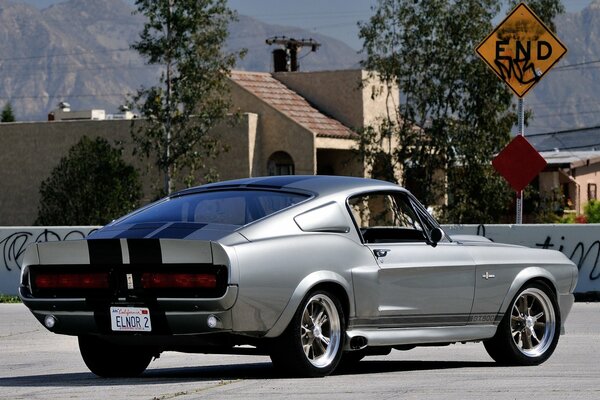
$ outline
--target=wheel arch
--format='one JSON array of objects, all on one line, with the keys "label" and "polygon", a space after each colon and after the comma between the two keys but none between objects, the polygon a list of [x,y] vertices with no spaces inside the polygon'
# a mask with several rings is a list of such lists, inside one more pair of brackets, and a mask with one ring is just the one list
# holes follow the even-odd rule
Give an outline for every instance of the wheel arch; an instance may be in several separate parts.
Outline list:
[{"label": "wheel arch", "polygon": [[297,286],[280,316],[273,326],[264,337],[271,338],[280,336],[286,329],[305,296],[312,291],[320,289],[326,290],[337,296],[343,308],[345,323],[347,324],[349,316],[354,312],[353,308],[354,304],[350,299],[352,298],[352,285],[343,277],[337,273],[330,271],[316,271],[305,277]]},{"label": "wheel arch", "polygon": [[[556,281],[550,272],[540,267],[531,267],[524,269],[516,276],[504,298],[500,310],[500,312],[503,316],[506,312],[516,294],[520,291],[527,285],[536,282],[541,282],[548,286],[555,298],[555,300],[558,304],[558,293],[559,293]],[[561,317],[562,319],[562,312]]]}]

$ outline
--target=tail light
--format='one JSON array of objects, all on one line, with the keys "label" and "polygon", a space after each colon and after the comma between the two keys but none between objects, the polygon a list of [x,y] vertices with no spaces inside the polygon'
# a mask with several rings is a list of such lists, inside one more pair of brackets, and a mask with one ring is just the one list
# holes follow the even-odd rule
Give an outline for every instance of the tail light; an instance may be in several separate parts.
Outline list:
[{"label": "tail light", "polygon": [[109,289],[109,273],[41,273],[34,276],[34,286],[38,289]]},{"label": "tail light", "polygon": [[213,289],[217,287],[217,276],[214,274],[180,273],[143,273],[141,279],[142,287],[145,289],[194,289],[198,288]]}]

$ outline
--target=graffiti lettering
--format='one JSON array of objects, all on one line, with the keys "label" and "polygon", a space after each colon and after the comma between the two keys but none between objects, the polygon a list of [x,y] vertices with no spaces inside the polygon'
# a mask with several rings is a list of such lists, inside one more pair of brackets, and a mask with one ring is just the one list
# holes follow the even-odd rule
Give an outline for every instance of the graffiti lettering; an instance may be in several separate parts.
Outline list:
[{"label": "graffiti lettering", "polygon": [[[589,273],[589,277],[590,281],[594,281],[600,278],[600,273],[596,273],[598,266],[598,262],[600,258],[600,241],[596,240],[592,244],[585,252],[585,245],[581,242],[578,243],[571,254],[570,259],[577,264],[579,270],[581,271],[588,257],[595,249],[596,253],[595,258]],[[574,258],[576,254],[580,255],[578,261]]]},{"label": "graffiti lettering", "polygon": [[[531,62],[532,56],[531,41],[522,42],[516,41],[515,55],[504,46],[509,46],[510,40],[499,40],[496,44],[496,50],[495,63],[502,78],[506,80],[516,79],[519,84],[526,85],[537,81],[541,78],[541,74],[535,69],[535,65]],[[537,50],[537,59],[540,60],[548,59],[552,53],[550,45],[544,41],[539,41],[536,46]]]},{"label": "graffiti lettering", "polygon": [[486,237],[486,229],[484,224],[481,224],[477,226],[477,235],[480,236]]},{"label": "graffiti lettering", "polygon": [[[45,229],[35,237],[33,231],[23,231],[15,232],[0,240],[0,250],[2,253],[3,266],[9,271],[15,269],[20,269],[21,258],[27,248],[31,243],[80,239],[85,238],[87,234],[79,230],[74,230],[68,231],[61,236],[62,233],[47,229]],[[92,233],[95,229],[87,233]]]},{"label": "graffiti lettering", "polygon": [[12,271],[13,268],[20,268],[20,264],[19,261],[29,243],[29,238],[33,235],[29,232],[17,232],[12,234],[0,241],[0,245],[2,250],[4,265],[8,271]]}]

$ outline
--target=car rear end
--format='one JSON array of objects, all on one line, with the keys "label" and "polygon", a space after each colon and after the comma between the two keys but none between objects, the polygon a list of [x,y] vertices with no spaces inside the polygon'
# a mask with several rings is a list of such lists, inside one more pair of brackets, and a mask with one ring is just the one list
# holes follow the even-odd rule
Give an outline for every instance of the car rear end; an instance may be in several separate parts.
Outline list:
[{"label": "car rear end", "polygon": [[28,249],[24,258],[19,293],[24,303],[44,326],[52,332],[70,335],[86,335],[150,337],[215,333],[232,331],[231,310],[237,298],[238,286],[231,281],[231,263],[224,247],[216,242],[197,240],[160,239],[90,239],[88,240],[45,243],[37,243]]}]

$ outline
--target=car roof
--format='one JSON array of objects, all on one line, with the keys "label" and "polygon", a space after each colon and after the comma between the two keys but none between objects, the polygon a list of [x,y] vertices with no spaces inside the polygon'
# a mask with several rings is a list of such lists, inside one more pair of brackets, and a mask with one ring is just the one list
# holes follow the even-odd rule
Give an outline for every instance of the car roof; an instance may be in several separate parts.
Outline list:
[{"label": "car roof", "polygon": [[208,190],[247,188],[285,189],[292,190],[308,191],[323,196],[343,192],[357,190],[363,191],[376,190],[404,190],[395,184],[389,182],[373,179],[343,176],[311,175],[286,175],[284,176],[272,176],[240,179],[208,184],[184,190],[173,194],[173,196],[202,192]]}]

